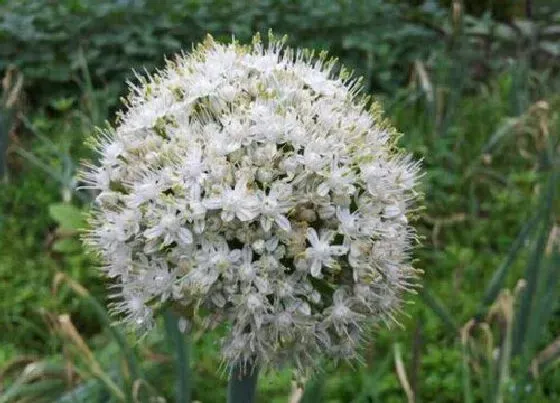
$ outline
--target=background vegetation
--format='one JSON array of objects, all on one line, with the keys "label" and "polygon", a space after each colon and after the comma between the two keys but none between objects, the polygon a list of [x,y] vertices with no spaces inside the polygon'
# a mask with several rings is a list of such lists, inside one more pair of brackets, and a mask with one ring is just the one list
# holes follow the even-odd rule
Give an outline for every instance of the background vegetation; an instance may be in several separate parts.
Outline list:
[{"label": "background vegetation", "polygon": [[[302,402],[560,402],[560,231],[559,227],[560,9],[555,1],[459,1],[259,0],[232,2],[225,0],[0,0],[0,75],[3,79],[0,113],[0,402],[133,402],[186,401],[188,396],[203,402],[224,401],[226,378],[220,375],[217,336],[193,334],[186,345],[171,314],[162,319],[157,330],[141,341],[111,324],[104,307],[108,294],[91,258],[85,255],[77,236],[91,195],[76,191],[76,169],[82,159],[91,157],[83,142],[96,126],[112,120],[132,68],[150,71],[164,63],[163,56],[188,48],[210,32],[218,39],[248,39],[255,31],[288,33],[291,44],[328,50],[365,78],[365,85],[383,102],[388,115],[403,134],[401,144],[424,161],[425,208],[416,224],[424,240],[416,252],[416,266],[426,271],[421,291],[413,298],[400,327],[382,328],[365,352],[363,367],[325,365],[325,371],[306,383]],[[260,401],[284,402],[299,394],[288,370],[264,375],[259,382]]]}]

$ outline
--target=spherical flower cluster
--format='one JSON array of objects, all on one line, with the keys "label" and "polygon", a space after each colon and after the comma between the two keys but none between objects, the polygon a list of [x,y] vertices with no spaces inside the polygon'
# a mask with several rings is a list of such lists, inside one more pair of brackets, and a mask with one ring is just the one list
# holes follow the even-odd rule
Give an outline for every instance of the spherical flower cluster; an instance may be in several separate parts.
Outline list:
[{"label": "spherical flower cluster", "polygon": [[155,311],[171,305],[191,323],[210,327],[222,325],[228,330],[223,340],[223,358],[228,363],[252,361],[263,367],[289,362],[299,369],[309,368],[318,356],[354,358],[372,323],[392,319],[400,304],[402,292],[413,287],[416,271],[409,265],[407,256],[414,234],[406,218],[417,196],[418,163],[396,149],[396,132],[381,118],[375,103],[360,95],[360,83],[322,54],[316,59],[311,52],[292,50],[274,38],[265,46],[257,36],[250,45],[215,43],[210,37],[190,53],[169,61],[165,69],[131,87],[125,110],[119,115],[116,128],[104,130],[95,142],[100,154],[99,164],[87,167],[84,177],[85,187],[98,190],[86,240],[103,258],[107,275],[115,279],[118,292],[113,307],[127,322],[149,329]]}]

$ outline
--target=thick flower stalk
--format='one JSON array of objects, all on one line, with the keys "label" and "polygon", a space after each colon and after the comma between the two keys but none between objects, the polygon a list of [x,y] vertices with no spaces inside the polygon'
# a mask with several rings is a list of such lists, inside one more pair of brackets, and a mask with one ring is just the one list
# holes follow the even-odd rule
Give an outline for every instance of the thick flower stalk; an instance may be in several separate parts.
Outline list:
[{"label": "thick flower stalk", "polygon": [[215,43],[210,37],[189,54],[181,55],[152,77],[139,79],[140,84],[130,84],[131,91],[115,128],[106,130],[95,140],[100,156],[98,165],[89,166],[84,176],[87,187],[98,191],[86,240],[105,262],[105,272],[118,283],[113,309],[128,322],[145,329],[152,325],[155,311],[172,304],[188,322],[209,327],[225,324],[228,330],[223,340],[223,359],[229,364],[249,362],[264,368],[287,362],[302,370],[312,367],[318,356],[354,359],[373,322],[393,320],[403,292],[412,288],[417,272],[408,264],[408,252],[415,234],[406,220],[417,197],[415,190],[420,165],[396,148],[396,133],[381,116],[375,103],[360,94],[360,82],[322,53],[317,59],[310,52],[290,49],[272,38],[266,46],[256,36],[251,45]]}]

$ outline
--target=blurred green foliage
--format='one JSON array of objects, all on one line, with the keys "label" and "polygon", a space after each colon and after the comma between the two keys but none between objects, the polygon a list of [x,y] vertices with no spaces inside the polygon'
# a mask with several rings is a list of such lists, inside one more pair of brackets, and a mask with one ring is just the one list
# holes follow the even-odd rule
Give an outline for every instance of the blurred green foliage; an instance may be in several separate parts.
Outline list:
[{"label": "blurred green foliage", "polygon": [[[120,83],[131,76],[131,69],[151,69],[162,64],[164,55],[169,56],[198,42],[209,32],[219,39],[229,40],[233,34],[240,40],[248,40],[254,32],[266,32],[270,27],[279,33],[289,33],[289,41],[298,46],[327,49],[365,77],[368,88],[393,91],[408,80],[412,61],[434,59],[444,48],[457,47],[458,27],[455,14],[435,1],[427,1],[416,7],[405,2],[374,0],[252,0],[241,2],[222,0],[157,0],[82,0],[53,2],[49,0],[20,0],[0,2],[0,72],[13,63],[25,73],[28,98],[35,100],[77,93],[83,56],[97,85],[107,86],[116,91],[122,90]],[[560,15],[544,10],[537,25],[522,21],[513,24],[498,23],[485,14],[481,18],[467,17],[464,26],[465,40],[471,42],[470,54],[464,53],[468,67],[478,73],[466,76],[475,78],[505,62],[502,56],[516,55],[518,43],[529,42],[538,37],[539,57],[546,59],[560,54],[560,48],[557,42]],[[491,59],[487,57],[490,52],[497,54]]]},{"label": "blurred green foliage", "polygon": [[[560,15],[551,2],[532,2],[530,20],[522,1],[462,2],[349,0],[174,1],[124,0],[0,0],[0,70],[3,76],[11,65],[24,76],[19,102],[6,105],[17,77],[3,87],[0,109],[0,160],[7,169],[0,191],[0,329],[0,402],[146,401],[159,395],[172,402],[178,391],[192,390],[192,398],[205,402],[224,401],[226,380],[219,374],[218,334],[191,336],[189,351],[179,349],[172,318],[143,340],[112,326],[104,308],[107,296],[106,286],[95,270],[95,259],[84,254],[77,231],[91,195],[76,191],[75,171],[81,159],[91,157],[83,143],[95,126],[111,119],[132,68],[152,70],[170,56],[211,32],[217,39],[248,39],[254,31],[287,33],[291,44],[330,51],[365,78],[365,85],[382,101],[387,113],[402,133],[401,144],[424,161],[425,208],[416,224],[423,241],[415,253],[416,265],[426,272],[419,295],[414,297],[400,328],[382,329],[364,353],[365,366],[356,368],[326,366],[324,371],[305,385],[304,402],[405,402],[404,383],[395,370],[395,360],[402,359],[411,393],[416,402],[551,402],[560,401],[560,375],[558,371],[560,316],[558,189],[560,114]],[[286,401],[291,392],[291,372],[287,369],[275,374],[265,374],[259,381],[259,401]]]}]

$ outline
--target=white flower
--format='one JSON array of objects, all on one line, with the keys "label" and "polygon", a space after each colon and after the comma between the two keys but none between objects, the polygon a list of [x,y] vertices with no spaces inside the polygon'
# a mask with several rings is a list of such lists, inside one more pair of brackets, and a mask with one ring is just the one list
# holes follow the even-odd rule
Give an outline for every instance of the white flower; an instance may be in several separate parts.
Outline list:
[{"label": "white flower", "polygon": [[133,192],[128,198],[128,203],[129,207],[133,208],[137,208],[142,204],[148,201],[153,201],[159,196],[162,191],[163,186],[162,181],[155,177],[156,176],[151,176],[139,182],[134,184]]},{"label": "white flower", "polygon": [[241,252],[241,258],[242,262],[239,266],[239,276],[240,280],[245,281],[252,281],[255,277],[257,272],[257,268],[253,262],[253,255],[252,251],[250,247],[246,246]]},{"label": "white flower", "polygon": [[254,359],[261,368],[291,361],[299,371],[314,367],[319,356],[353,359],[375,321],[392,320],[400,305],[402,293],[414,285],[415,272],[407,261],[414,233],[407,220],[415,200],[419,165],[409,156],[395,151],[395,132],[358,95],[360,88],[328,59],[312,60],[306,52],[290,50],[274,38],[266,46],[256,36],[251,45],[217,43],[210,38],[190,54],[181,55],[153,77],[137,77],[115,128],[103,131],[95,143],[100,156],[98,165],[87,166],[83,175],[84,188],[99,191],[85,240],[103,259],[103,271],[117,283],[112,309],[125,321],[142,329],[149,329],[163,304],[178,304],[186,314],[182,327],[227,325],[230,330],[223,340],[223,357],[229,363]]},{"label": "white flower", "polygon": [[333,303],[331,307],[326,310],[326,316],[325,321],[328,323],[333,325],[339,335],[343,335],[349,331],[348,326],[350,324],[356,326],[363,319],[364,315],[353,311],[351,305],[351,301],[346,297],[344,289],[337,289],[333,295]]},{"label": "white flower", "polygon": [[355,189],[353,183],[355,182],[354,175],[350,167],[345,165],[339,166],[338,160],[333,159],[332,165],[325,175],[325,182],[318,186],[317,191],[318,195],[325,196],[330,191],[340,194],[353,194]]},{"label": "white flower", "polygon": [[168,206],[166,210],[161,214],[154,215],[155,225],[145,230],[144,235],[146,239],[151,240],[159,237],[163,238],[162,245],[165,246],[169,245],[173,242],[177,242],[182,245],[190,245],[193,241],[193,236],[190,230],[184,226],[184,219],[181,218],[182,214],[181,210],[174,210],[173,206]]},{"label": "white flower", "polygon": [[347,248],[343,246],[329,245],[335,235],[335,231],[322,231],[322,232],[319,238],[314,228],[308,228],[307,237],[312,246],[306,249],[306,253],[307,257],[310,261],[310,274],[314,277],[321,277],[321,269],[323,266],[328,267],[334,267],[338,261],[334,257],[342,256],[347,253]]},{"label": "white flower", "polygon": [[292,206],[294,204],[285,198],[292,193],[290,186],[282,186],[278,185],[272,187],[268,194],[262,191],[258,193],[258,204],[260,215],[260,223],[264,231],[270,231],[273,222],[281,229],[285,231],[289,231],[291,227],[288,219],[285,215]]},{"label": "white flower", "polygon": [[241,221],[249,221],[255,218],[258,214],[258,203],[255,195],[250,194],[247,189],[246,180],[239,180],[234,189],[228,188],[224,189],[217,205],[221,208],[221,218],[224,222],[228,222],[232,220],[236,217]]},{"label": "white flower", "polygon": [[207,174],[206,171],[205,162],[203,159],[202,149],[200,145],[194,145],[188,152],[178,168],[183,175],[184,182],[187,187],[200,186]]}]

